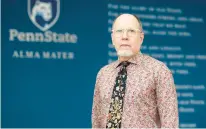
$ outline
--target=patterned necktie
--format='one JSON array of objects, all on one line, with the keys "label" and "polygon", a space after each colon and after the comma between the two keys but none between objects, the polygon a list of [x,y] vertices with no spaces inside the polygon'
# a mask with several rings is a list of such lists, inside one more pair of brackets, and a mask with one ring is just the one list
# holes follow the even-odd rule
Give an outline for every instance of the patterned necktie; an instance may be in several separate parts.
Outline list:
[{"label": "patterned necktie", "polygon": [[126,86],[127,72],[126,67],[131,63],[125,61],[120,64],[121,67],[117,77],[116,78],[116,82],[113,91],[110,106],[108,117],[106,128],[121,128],[121,121],[123,110],[123,101],[124,99]]}]

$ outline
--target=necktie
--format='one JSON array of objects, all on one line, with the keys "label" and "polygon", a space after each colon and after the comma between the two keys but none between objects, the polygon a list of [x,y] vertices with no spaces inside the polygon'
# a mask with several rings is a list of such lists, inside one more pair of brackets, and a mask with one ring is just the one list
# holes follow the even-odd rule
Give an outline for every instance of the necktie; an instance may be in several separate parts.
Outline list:
[{"label": "necktie", "polygon": [[125,94],[126,85],[127,73],[126,67],[131,63],[126,61],[121,63],[120,64],[121,67],[117,77],[116,78],[116,82],[114,87],[113,90],[110,106],[109,111],[107,122],[106,128],[121,128],[121,121],[123,110],[123,102]]}]

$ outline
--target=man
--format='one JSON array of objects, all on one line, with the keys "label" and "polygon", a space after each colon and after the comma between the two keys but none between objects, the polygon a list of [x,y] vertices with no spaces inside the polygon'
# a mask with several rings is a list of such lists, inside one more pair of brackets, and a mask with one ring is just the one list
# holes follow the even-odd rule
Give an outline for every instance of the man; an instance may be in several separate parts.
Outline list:
[{"label": "man", "polygon": [[111,35],[113,44],[117,52],[118,60],[110,64],[103,67],[98,73],[95,88],[93,105],[92,114],[92,127],[95,128],[178,128],[178,112],[176,91],[173,79],[172,74],[165,64],[149,56],[145,55],[140,52],[140,48],[144,38],[144,34],[142,30],[142,26],[139,18],[133,15],[129,14],[122,14],[116,18],[113,24],[112,33]]}]

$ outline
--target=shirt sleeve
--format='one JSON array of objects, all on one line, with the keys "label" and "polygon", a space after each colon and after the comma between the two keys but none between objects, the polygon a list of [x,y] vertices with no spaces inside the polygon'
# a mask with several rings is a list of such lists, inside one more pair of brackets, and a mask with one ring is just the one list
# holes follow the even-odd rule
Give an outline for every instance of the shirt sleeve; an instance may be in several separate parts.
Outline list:
[{"label": "shirt sleeve", "polygon": [[100,126],[100,120],[98,119],[98,115],[99,116],[101,111],[100,110],[100,101],[101,103],[100,99],[101,101],[100,96],[100,92],[99,88],[100,84],[99,86],[100,76],[101,72],[98,72],[96,79],[95,87],[94,92],[93,100],[92,113],[92,128],[99,128]]},{"label": "shirt sleeve", "polygon": [[178,128],[179,126],[178,108],[177,97],[176,90],[173,77],[171,71],[164,65],[162,65],[162,66],[158,72],[158,80],[156,90],[157,98],[157,102],[158,110],[160,118],[161,124],[161,128]]}]

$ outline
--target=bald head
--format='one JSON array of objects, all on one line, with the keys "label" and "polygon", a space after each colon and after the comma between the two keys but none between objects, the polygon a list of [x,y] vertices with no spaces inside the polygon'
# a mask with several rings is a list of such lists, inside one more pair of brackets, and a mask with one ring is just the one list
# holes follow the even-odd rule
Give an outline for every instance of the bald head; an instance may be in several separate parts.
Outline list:
[{"label": "bald head", "polygon": [[137,27],[142,31],[143,31],[142,25],[140,20],[137,16],[130,14],[122,14],[117,17],[116,18],[113,23],[113,27],[111,28],[116,29],[114,28],[118,26],[116,25],[120,26],[118,25],[125,24],[130,24],[128,23],[133,22],[131,23]]}]

